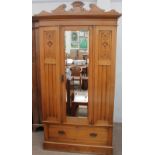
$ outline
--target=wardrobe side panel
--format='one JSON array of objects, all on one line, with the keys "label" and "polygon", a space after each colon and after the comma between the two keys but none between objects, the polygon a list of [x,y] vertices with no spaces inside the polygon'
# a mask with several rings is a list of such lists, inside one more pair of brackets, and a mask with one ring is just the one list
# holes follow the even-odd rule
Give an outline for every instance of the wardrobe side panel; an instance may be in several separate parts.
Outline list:
[{"label": "wardrobe side panel", "polygon": [[36,67],[36,43],[35,32],[35,28],[33,28],[32,31],[32,108],[33,124],[33,129],[35,130],[36,127],[34,127],[34,124],[39,124],[39,114],[38,110],[37,97],[37,76],[36,72],[37,74]]}]

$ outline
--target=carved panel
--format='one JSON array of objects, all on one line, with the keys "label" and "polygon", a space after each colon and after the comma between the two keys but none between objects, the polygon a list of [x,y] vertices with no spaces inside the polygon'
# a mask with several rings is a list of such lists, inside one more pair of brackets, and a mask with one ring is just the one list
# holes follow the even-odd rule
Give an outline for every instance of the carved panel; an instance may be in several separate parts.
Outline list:
[{"label": "carved panel", "polygon": [[41,90],[43,113],[43,120],[45,121],[49,121],[57,123],[60,122],[60,78],[59,80],[60,72],[59,73],[60,69],[59,63],[60,61],[59,52],[59,28],[57,27],[41,27],[40,30],[40,55],[41,75],[41,86],[42,92]]},{"label": "carved panel", "polygon": [[44,42],[45,54],[45,58],[48,58],[55,59],[56,53],[55,54],[56,42],[56,33],[53,29],[53,31],[45,31],[44,34]]},{"label": "carved panel", "polygon": [[45,77],[46,81],[45,79],[46,89],[46,101],[45,99],[46,105],[46,118],[48,119],[57,120],[58,111],[57,103],[57,101],[58,103],[56,93],[57,89],[56,84],[56,65],[53,65],[49,64],[51,65],[46,64],[45,67]]},{"label": "carved panel", "polygon": [[99,50],[99,60],[109,60],[111,59],[111,55],[112,41],[112,31],[108,30],[104,30],[99,31],[99,46],[98,44]]},{"label": "carved panel", "polygon": [[112,117],[112,112],[111,114],[113,102],[111,98],[111,96],[113,92],[113,81],[112,76],[114,72],[113,69],[114,51],[113,47],[115,46],[114,43],[115,30],[111,27],[103,26],[96,26],[96,30],[95,49],[96,54],[95,55],[95,61],[96,59],[95,68],[95,77],[96,79],[94,83],[94,103],[96,104],[94,108],[94,123],[97,124],[101,124],[105,122],[110,122]]}]

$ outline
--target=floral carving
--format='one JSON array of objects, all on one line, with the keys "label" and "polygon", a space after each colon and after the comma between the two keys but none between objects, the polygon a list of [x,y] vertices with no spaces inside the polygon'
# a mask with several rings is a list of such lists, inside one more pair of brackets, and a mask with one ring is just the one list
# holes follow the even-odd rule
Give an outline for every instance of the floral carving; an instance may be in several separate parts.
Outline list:
[{"label": "floral carving", "polygon": [[111,47],[112,40],[110,39],[112,39],[111,34],[112,36],[112,32],[108,30],[104,30],[103,32],[103,30],[99,32],[100,34],[100,41],[101,39],[100,44],[100,48],[99,46],[100,51],[99,55],[99,59],[105,60],[106,59],[110,59]]},{"label": "floral carving", "polygon": [[53,44],[52,39],[52,32],[47,32],[47,44],[50,48]]},{"label": "floral carving", "polygon": [[48,43],[49,48],[50,47],[54,44],[50,41]]},{"label": "floral carving", "polygon": [[55,58],[55,49],[54,51],[55,45],[54,44],[56,37],[55,39],[56,35],[55,37],[55,31],[53,30],[51,31],[46,31],[45,34],[45,45],[46,43],[45,50],[45,57],[48,58]]},{"label": "floral carving", "polygon": [[84,7],[84,3],[80,1],[76,1],[72,3],[73,8],[69,11],[76,12],[85,11],[87,10],[82,7]]},{"label": "floral carving", "polygon": [[102,44],[104,47],[105,49],[108,45],[108,43],[107,42],[102,42]]},{"label": "floral carving", "polygon": [[49,31],[47,33],[47,39],[50,40],[52,39],[52,33],[53,32]]}]

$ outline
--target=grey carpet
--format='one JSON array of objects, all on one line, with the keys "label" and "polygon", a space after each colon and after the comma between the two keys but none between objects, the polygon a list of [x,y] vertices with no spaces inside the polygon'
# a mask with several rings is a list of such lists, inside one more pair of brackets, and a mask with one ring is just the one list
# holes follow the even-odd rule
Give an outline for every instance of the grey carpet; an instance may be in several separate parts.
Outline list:
[{"label": "grey carpet", "polygon": [[[39,132],[33,132],[32,135],[32,155],[81,155],[81,153],[71,153],[65,152],[51,151],[43,150],[42,148],[43,136],[43,132],[41,131],[37,131]],[[113,155],[122,155],[122,124],[118,123],[116,123],[114,124],[113,135],[113,145],[114,149],[113,151]],[[86,155],[88,154],[83,154]]]}]

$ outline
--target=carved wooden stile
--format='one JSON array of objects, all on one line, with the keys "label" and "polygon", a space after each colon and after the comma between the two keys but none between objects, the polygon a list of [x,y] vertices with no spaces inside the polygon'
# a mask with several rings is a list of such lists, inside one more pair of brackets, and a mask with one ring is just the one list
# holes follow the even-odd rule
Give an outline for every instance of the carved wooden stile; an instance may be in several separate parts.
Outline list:
[{"label": "carved wooden stile", "polygon": [[42,90],[44,95],[42,95],[42,102],[43,102],[45,106],[44,107],[43,115],[44,120],[49,120],[49,119],[54,122],[59,122],[60,120],[60,82],[58,79],[60,72],[59,64],[60,60],[59,51],[59,29],[56,27],[52,27],[50,28],[45,28],[41,29],[40,34],[40,41],[41,53],[40,51],[41,57],[40,56],[41,66],[41,76],[43,80],[41,82]]},{"label": "carved wooden stile", "polygon": [[107,122],[111,121],[109,115],[111,115],[110,110],[111,103],[110,97],[112,86],[111,72],[114,72],[114,70],[112,70],[113,62],[113,56],[114,58],[113,52],[114,48],[112,47],[114,43],[114,38],[113,34],[115,33],[113,28],[112,27],[106,28],[108,27],[96,27],[96,34],[95,36],[99,39],[96,39],[95,48],[96,55],[95,56],[95,82],[94,84],[95,90],[94,105],[95,103],[94,112],[94,119],[95,123],[98,123],[103,124],[106,122]]}]

